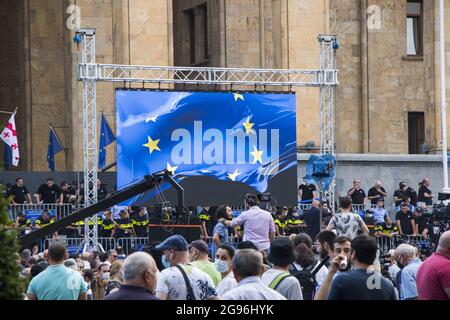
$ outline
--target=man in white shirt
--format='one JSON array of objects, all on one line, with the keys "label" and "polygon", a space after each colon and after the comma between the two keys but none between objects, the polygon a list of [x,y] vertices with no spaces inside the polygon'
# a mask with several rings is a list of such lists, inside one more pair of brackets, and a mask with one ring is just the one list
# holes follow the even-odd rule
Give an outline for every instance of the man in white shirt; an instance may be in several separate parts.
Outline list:
[{"label": "man in white shirt", "polygon": [[175,235],[170,237],[160,244],[154,249],[163,252],[163,259],[169,262],[171,267],[165,269],[159,274],[157,282],[156,293],[156,297],[162,300],[217,300],[217,293],[214,287],[214,283],[209,275],[197,268],[189,264],[188,243],[181,235]]},{"label": "man in white shirt", "polygon": [[235,288],[226,293],[223,297],[224,300],[286,300],[286,298],[275,290],[269,288],[262,282],[260,277],[263,269],[263,263],[261,254],[257,251],[252,249],[242,249],[237,252],[232,261],[234,275],[238,284]]},{"label": "man in white shirt", "polygon": [[258,248],[258,250],[264,251],[267,253],[271,243],[275,238],[275,226],[274,221],[270,213],[258,207],[259,201],[257,196],[253,194],[247,194],[245,200],[246,204],[250,209],[242,213],[235,219],[230,222],[224,221],[225,224],[232,227],[243,226],[244,230],[243,240],[253,242]]},{"label": "man in white shirt", "polygon": [[262,282],[270,288],[275,290],[284,296],[287,300],[303,300],[303,297],[300,282],[293,276],[289,272],[289,266],[294,260],[294,247],[290,239],[280,238],[274,240],[271,244],[268,259],[273,265],[272,269],[267,270],[262,276]]}]

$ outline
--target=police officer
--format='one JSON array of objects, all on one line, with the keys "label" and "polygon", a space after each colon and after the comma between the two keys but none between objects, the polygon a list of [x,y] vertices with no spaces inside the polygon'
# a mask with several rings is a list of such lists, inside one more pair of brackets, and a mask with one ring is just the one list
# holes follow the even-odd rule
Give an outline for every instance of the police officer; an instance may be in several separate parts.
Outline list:
[{"label": "police officer", "polygon": [[119,214],[120,214],[120,219],[117,221],[117,225],[115,231],[115,237],[118,238],[123,238],[128,237],[135,236],[135,234],[132,221],[129,217],[128,212],[125,210],[121,210]]},{"label": "police officer", "polygon": [[289,235],[293,233],[297,234],[301,232],[301,227],[304,223],[305,222],[301,220],[297,214],[294,214],[294,209],[290,210],[289,209],[288,207],[283,207],[283,211],[284,211],[286,215],[287,233],[286,235]]},{"label": "police officer", "polygon": [[147,210],[145,207],[139,208],[139,212],[134,212],[132,216],[132,221],[134,229],[135,232],[137,237],[147,237],[148,235],[148,223],[149,225]]},{"label": "police officer", "polygon": [[54,219],[50,217],[49,213],[47,209],[44,209],[40,217],[36,220],[35,221],[35,228],[39,229],[47,226],[53,223],[54,223]]},{"label": "police officer", "polygon": [[276,231],[276,236],[285,236],[287,233],[287,225],[288,227],[287,220],[287,210],[284,210],[284,208],[278,208],[275,214],[276,215],[274,220]]},{"label": "police officer", "polygon": [[108,210],[104,212],[104,218],[102,223],[101,236],[104,237],[114,237],[115,233],[115,229],[117,224],[112,218],[112,212]]},{"label": "police officer", "polygon": [[201,223],[201,236],[204,238],[209,238],[208,231],[206,224],[210,222],[211,218],[211,216],[209,212],[210,207],[204,207],[201,211],[198,216]]},{"label": "police officer", "polygon": [[26,216],[23,212],[19,212],[16,218],[15,223],[15,228],[21,231],[26,227],[30,225],[31,227],[31,223],[30,219],[27,219]]}]

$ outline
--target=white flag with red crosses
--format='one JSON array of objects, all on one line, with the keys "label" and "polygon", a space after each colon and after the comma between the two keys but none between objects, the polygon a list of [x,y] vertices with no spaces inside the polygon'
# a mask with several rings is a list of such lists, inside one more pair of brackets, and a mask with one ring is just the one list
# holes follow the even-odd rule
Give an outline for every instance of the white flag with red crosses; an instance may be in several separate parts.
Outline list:
[{"label": "white flag with red crosses", "polygon": [[20,159],[18,142],[16,129],[15,122],[15,114],[13,114],[1,134],[1,139],[11,148],[12,152],[12,163],[14,166],[18,166],[19,160]]}]

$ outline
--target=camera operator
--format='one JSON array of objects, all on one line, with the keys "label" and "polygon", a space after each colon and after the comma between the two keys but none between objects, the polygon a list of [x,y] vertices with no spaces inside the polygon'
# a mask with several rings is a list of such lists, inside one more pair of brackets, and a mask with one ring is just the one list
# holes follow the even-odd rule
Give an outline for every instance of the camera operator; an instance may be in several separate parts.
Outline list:
[{"label": "camera operator", "polygon": [[417,208],[414,212],[415,228],[415,234],[419,235],[423,233],[428,223],[428,220],[425,215],[427,211],[427,208],[425,204],[421,204],[421,206]]},{"label": "camera operator", "polygon": [[424,229],[421,234],[425,241],[426,240],[430,240],[433,245],[437,245],[440,235],[441,231],[441,227],[439,222],[437,218],[435,217],[431,217],[429,222],[426,225]]},{"label": "camera operator", "polygon": [[398,266],[395,260],[395,250],[391,249],[388,254],[382,257],[381,263],[387,272],[390,280],[392,281],[395,286],[396,288],[397,286],[396,280],[397,276],[398,272],[401,270]]}]

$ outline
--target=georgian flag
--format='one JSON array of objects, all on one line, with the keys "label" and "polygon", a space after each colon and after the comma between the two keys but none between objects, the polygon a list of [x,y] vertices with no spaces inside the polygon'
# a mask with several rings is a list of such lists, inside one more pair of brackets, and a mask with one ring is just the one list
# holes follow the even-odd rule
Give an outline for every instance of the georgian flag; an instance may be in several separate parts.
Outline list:
[{"label": "georgian flag", "polygon": [[18,166],[19,160],[20,159],[18,143],[16,128],[15,123],[15,114],[13,114],[1,134],[1,139],[11,148],[12,152],[12,163],[14,166]]}]

